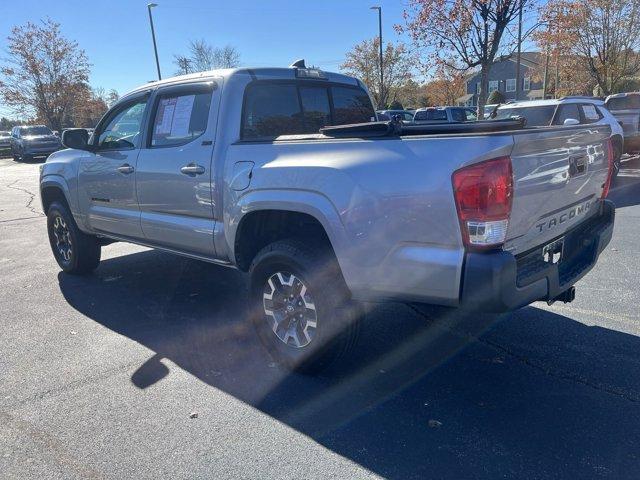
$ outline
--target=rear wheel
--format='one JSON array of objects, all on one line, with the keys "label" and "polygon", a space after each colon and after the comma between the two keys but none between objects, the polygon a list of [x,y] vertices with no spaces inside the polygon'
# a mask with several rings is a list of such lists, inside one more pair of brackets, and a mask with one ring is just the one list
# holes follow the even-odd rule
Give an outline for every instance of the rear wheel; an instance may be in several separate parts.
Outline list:
[{"label": "rear wheel", "polygon": [[74,274],[86,274],[96,269],[100,261],[101,247],[96,237],[83,233],[78,227],[67,207],[59,202],[53,202],[48,209],[47,218],[48,234],[53,254],[61,269],[67,273]]},{"label": "rear wheel", "polygon": [[267,246],[257,254],[250,269],[251,318],[262,342],[277,362],[289,369],[309,373],[318,372],[334,364],[348,352],[355,342],[361,311],[357,304],[349,299],[349,294],[334,256],[328,249],[322,246],[312,246],[293,240],[282,240]]}]

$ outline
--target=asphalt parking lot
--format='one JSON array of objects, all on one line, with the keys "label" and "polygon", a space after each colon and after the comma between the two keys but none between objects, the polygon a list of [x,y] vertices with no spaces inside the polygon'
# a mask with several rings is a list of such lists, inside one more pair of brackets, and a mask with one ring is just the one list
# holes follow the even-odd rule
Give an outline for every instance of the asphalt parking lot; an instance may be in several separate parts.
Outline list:
[{"label": "asphalt parking lot", "polygon": [[246,303],[244,279],[238,272],[130,245],[116,244],[103,248],[103,262],[94,275],[82,278],[62,275],[51,255],[37,191],[38,164],[1,159],[0,166],[0,475],[4,478],[326,478],[466,479],[639,478],[640,470],[640,160],[626,161],[610,196],[618,205],[614,238],[595,269],[577,285],[577,300],[567,305],[538,303],[511,314],[500,316],[463,316],[396,304],[372,305],[356,355],[334,372],[316,378],[286,373],[271,362],[242,318]]}]

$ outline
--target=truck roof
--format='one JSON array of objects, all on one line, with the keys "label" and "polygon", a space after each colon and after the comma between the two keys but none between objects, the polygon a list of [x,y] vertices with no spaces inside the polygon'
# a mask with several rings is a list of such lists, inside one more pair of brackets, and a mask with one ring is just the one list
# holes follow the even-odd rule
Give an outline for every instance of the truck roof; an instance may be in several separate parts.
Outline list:
[{"label": "truck roof", "polygon": [[[295,75],[298,68],[293,67],[262,67],[258,68],[242,67],[241,68],[219,69],[206,71],[183,75],[175,76],[157,81],[152,81],[138,87],[126,93],[123,98],[134,93],[167,85],[185,82],[202,78],[206,78],[221,77],[226,79],[236,75],[250,75],[259,80],[274,79],[291,79],[302,78]],[[337,73],[321,71],[323,78],[331,82],[342,83],[356,86],[360,85],[359,81],[352,77]],[[316,69],[306,68],[298,70],[318,70]],[[312,80],[315,78],[308,78]]]}]

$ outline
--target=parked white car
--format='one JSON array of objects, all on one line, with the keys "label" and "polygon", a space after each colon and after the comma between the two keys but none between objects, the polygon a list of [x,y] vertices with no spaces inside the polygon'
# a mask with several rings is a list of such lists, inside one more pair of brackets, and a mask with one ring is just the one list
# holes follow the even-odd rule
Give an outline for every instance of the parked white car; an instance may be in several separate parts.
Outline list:
[{"label": "parked white car", "polygon": [[624,139],[623,128],[618,121],[607,109],[603,100],[594,97],[574,96],[570,96],[557,99],[552,99],[514,102],[500,106],[496,109],[493,119],[505,119],[515,117],[525,117],[527,127],[537,127],[557,125],[582,125],[586,124],[601,125],[609,125],[611,129],[615,163],[614,176],[618,172],[620,165],[620,158],[624,149]]}]

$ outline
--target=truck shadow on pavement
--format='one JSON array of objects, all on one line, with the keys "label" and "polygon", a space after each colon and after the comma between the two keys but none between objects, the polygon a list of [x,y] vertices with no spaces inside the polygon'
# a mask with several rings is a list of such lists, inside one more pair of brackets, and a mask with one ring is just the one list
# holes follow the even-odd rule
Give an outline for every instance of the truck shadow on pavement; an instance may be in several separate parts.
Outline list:
[{"label": "truck shadow on pavement", "polygon": [[614,201],[617,208],[620,208],[640,204],[640,156],[622,162],[619,174],[613,181],[611,191],[608,198]]},{"label": "truck shadow on pavement", "polygon": [[640,340],[632,335],[587,325],[533,306],[506,316],[466,315],[395,304],[371,305],[356,354],[328,375],[312,377],[288,373],[276,366],[260,345],[245,319],[246,299],[244,277],[235,271],[152,251],[104,260],[95,275],[83,279],[59,273],[59,285],[68,303],[90,319],[156,352],[132,374],[131,381],[142,390],[171,374],[171,362],[215,388],[225,392],[301,432],[340,455],[384,477],[401,479],[424,478],[631,478],[640,470],[638,443],[640,435]]}]

